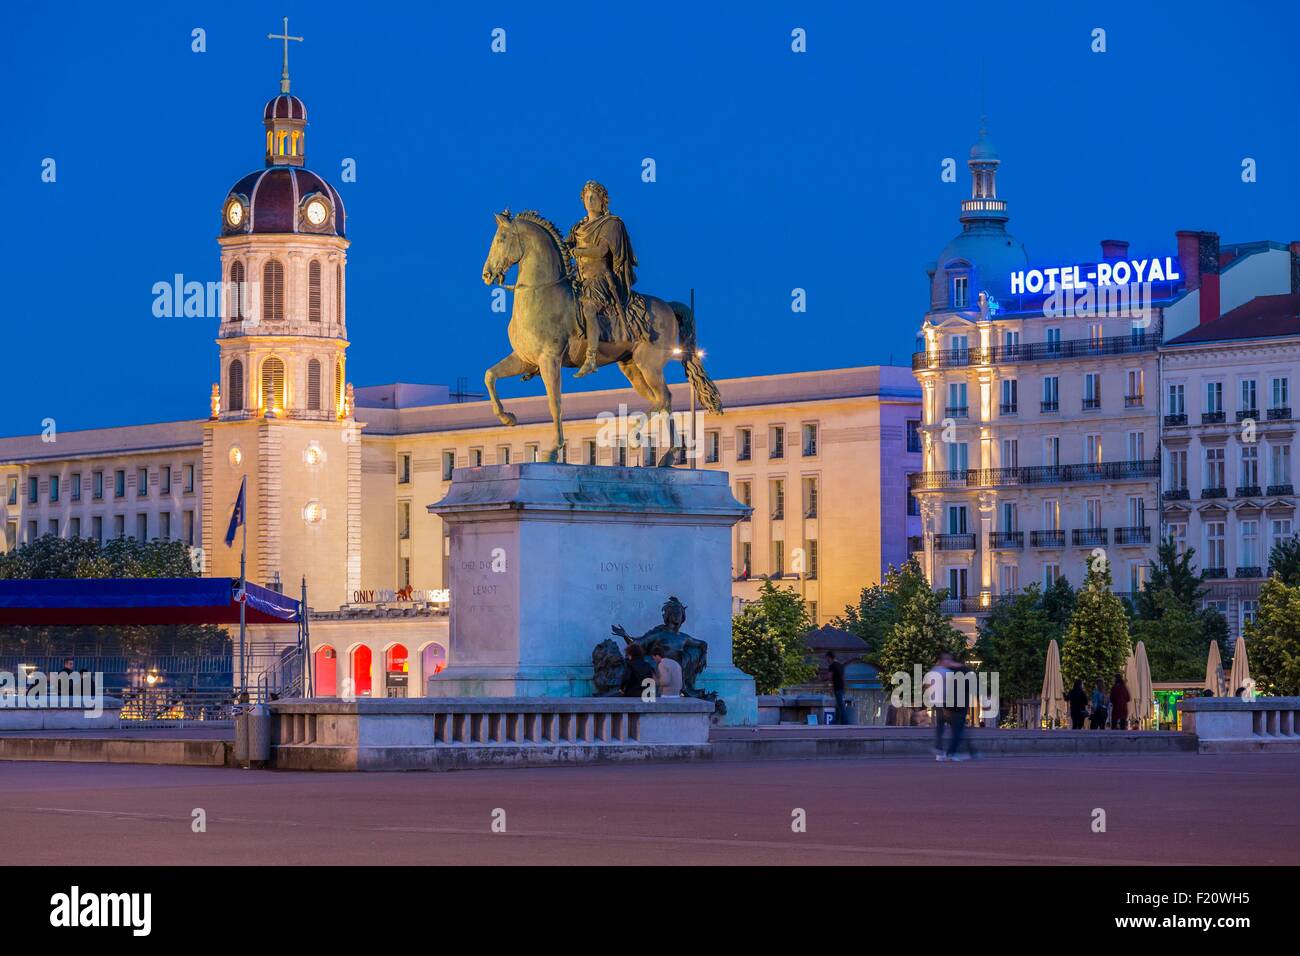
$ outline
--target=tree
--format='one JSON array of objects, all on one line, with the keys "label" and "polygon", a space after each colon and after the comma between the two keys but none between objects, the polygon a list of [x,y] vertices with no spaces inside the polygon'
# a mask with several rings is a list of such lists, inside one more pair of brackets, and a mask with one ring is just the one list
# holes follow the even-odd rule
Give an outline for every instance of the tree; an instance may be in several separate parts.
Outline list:
[{"label": "tree", "polygon": [[[1035,697],[1040,691],[1045,665],[1047,647],[1052,639],[1059,638],[1061,630],[1052,620],[1043,606],[1043,597],[1035,583],[1008,601],[997,604],[981,626],[974,650],[981,663],[981,670],[998,674],[999,697],[1006,702]],[[1009,712],[1004,705],[1002,713]]]},{"label": "tree", "polygon": [[[1199,616],[1179,600],[1172,589],[1164,588],[1151,594],[1150,604],[1159,614],[1153,618],[1138,618],[1132,625],[1132,639],[1144,641],[1150,666],[1152,679],[1158,681],[1173,681],[1198,679],[1204,674],[1209,648],[1209,638],[1206,625],[1212,618]],[[1226,632],[1226,621],[1215,611],[1213,617],[1222,622]]]},{"label": "tree", "polygon": [[1066,627],[1061,651],[1063,680],[1067,686],[1080,679],[1088,688],[1099,678],[1109,684],[1118,675],[1122,675],[1131,649],[1128,618],[1122,602],[1110,591],[1111,579],[1109,568],[1089,566],[1087,578],[1083,586],[1076,594],[1075,608]]},{"label": "tree", "polygon": [[754,679],[757,692],[761,694],[773,693],[783,687],[811,680],[816,674],[816,667],[804,661],[807,652],[803,637],[813,626],[804,600],[792,589],[777,588],[771,581],[763,581],[758,600],[745,605],[741,612],[733,618],[732,652],[735,665]]},{"label": "tree", "polygon": [[1136,608],[1139,617],[1146,620],[1159,619],[1162,607],[1170,606],[1168,602],[1162,605],[1157,602],[1156,594],[1167,589],[1176,601],[1185,608],[1194,612],[1201,600],[1208,591],[1202,585],[1202,576],[1193,569],[1192,565],[1195,549],[1188,547],[1180,556],[1173,538],[1167,538],[1158,545],[1157,560],[1150,562],[1150,575],[1143,589],[1136,598]]},{"label": "tree", "polygon": [[1059,575],[1049,588],[1045,590],[1042,596],[1042,606],[1049,620],[1062,632],[1068,623],[1075,607],[1076,595],[1073,588],[1065,577]]},{"label": "tree", "polygon": [[1261,589],[1258,613],[1255,621],[1247,625],[1245,632],[1252,676],[1260,693],[1269,695],[1300,696],[1300,583],[1289,585],[1276,573],[1267,580]]},{"label": "tree", "polygon": [[1291,586],[1300,585],[1300,532],[1290,538],[1278,542],[1271,550],[1269,558],[1270,574],[1277,574],[1285,584]]},{"label": "tree", "polygon": [[892,627],[879,654],[879,671],[883,679],[890,680],[895,673],[905,673],[911,680],[915,664],[926,671],[934,665],[942,653],[947,652],[959,658],[965,654],[966,644],[964,636],[952,626],[942,610],[939,592],[930,589],[927,585],[923,590],[910,592],[900,604],[898,621]]},{"label": "tree", "polygon": [[915,558],[900,567],[889,569],[882,583],[861,589],[858,605],[845,606],[844,614],[832,620],[832,626],[848,631],[863,640],[868,647],[862,656],[871,663],[878,663],[881,650],[896,624],[901,620],[901,609],[917,594],[931,592],[929,584]]}]

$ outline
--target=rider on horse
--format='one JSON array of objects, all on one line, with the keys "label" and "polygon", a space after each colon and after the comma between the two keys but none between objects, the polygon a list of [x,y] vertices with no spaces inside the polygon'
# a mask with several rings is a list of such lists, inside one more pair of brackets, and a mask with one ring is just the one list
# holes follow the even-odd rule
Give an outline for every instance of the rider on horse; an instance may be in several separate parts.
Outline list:
[{"label": "rider on horse", "polygon": [[578,265],[578,306],[587,341],[586,357],[575,377],[587,375],[597,369],[600,338],[599,313],[605,311],[612,325],[624,319],[636,278],[634,268],[637,264],[626,228],[620,218],[610,214],[608,193],[604,186],[592,179],[583,186],[581,197],[588,214],[572,228],[566,242]]}]

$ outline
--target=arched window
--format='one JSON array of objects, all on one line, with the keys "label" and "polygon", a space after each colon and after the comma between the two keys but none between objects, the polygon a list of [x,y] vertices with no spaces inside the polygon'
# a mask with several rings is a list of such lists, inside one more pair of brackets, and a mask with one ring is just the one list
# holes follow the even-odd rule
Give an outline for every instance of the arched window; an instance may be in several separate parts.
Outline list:
[{"label": "arched window", "polygon": [[334,401],[336,414],[340,412],[342,407],[344,391],[343,370],[343,365],[341,361],[336,361],[334,379]]},{"label": "arched window", "polygon": [[307,389],[307,406],[309,410],[321,410],[321,363],[316,359],[311,359],[308,364]]},{"label": "arched window", "polygon": [[240,260],[235,260],[230,267],[229,290],[232,300],[228,312],[230,320],[234,322],[242,321],[244,317],[242,300],[244,295],[245,277],[244,266]]},{"label": "arched window", "polygon": [[321,322],[321,308],[322,304],[321,285],[321,268],[319,260],[312,260],[309,265],[309,321],[317,323]]},{"label": "arched window", "polygon": [[244,407],[244,368],[241,360],[236,359],[230,363],[228,371],[228,392],[227,407],[228,411],[242,411]]},{"label": "arched window", "polygon": [[278,260],[272,259],[265,263],[263,273],[262,308],[262,321],[278,321],[284,319],[284,270],[282,265]]},{"label": "arched window", "polygon": [[272,357],[265,360],[262,366],[261,381],[261,399],[263,408],[283,411],[285,404],[285,385],[284,364],[280,359]]},{"label": "arched window", "polygon": [[344,321],[343,310],[343,277],[341,264],[336,265],[336,309],[335,322],[340,324]]}]

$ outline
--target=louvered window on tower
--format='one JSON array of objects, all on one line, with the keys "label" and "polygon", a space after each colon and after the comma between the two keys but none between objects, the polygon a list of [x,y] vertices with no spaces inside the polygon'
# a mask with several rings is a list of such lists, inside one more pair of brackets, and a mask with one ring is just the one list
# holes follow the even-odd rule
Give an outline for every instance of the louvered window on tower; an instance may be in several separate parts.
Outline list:
[{"label": "louvered window on tower", "polygon": [[321,406],[321,364],[317,359],[311,359],[308,364],[308,379],[307,386],[309,410],[319,410]]},{"label": "louvered window on tower", "polygon": [[341,265],[336,265],[336,281],[335,285],[336,299],[336,313],[334,319],[335,322],[340,323],[343,321],[343,278]]},{"label": "louvered window on tower", "polygon": [[244,369],[242,363],[238,358],[230,363],[228,371],[228,411],[241,411],[244,407]]},{"label": "louvered window on tower", "polygon": [[262,309],[264,321],[279,321],[284,319],[284,272],[282,264],[278,260],[271,259],[265,264],[263,272]]},{"label": "louvered window on tower", "polygon": [[261,380],[262,404],[263,409],[274,411],[277,415],[283,411],[285,404],[285,379],[283,362],[277,358],[270,358],[263,362]]},{"label": "louvered window on tower", "polygon": [[232,263],[230,271],[230,289],[231,301],[229,311],[229,319],[234,322],[242,321],[244,317],[242,298],[244,294],[245,276],[244,266],[241,261],[237,260]]},{"label": "louvered window on tower", "polygon": [[344,393],[343,370],[342,362],[336,362],[334,377],[334,398],[336,414],[341,413]]},{"label": "louvered window on tower", "polygon": [[319,261],[313,259],[309,265],[309,321],[317,323],[321,322],[321,267]]}]

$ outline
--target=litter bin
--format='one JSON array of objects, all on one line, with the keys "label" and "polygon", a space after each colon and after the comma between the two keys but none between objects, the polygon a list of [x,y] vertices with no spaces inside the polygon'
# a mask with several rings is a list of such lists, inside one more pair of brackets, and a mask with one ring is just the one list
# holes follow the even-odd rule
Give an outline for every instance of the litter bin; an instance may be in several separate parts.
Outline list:
[{"label": "litter bin", "polygon": [[271,714],[267,705],[259,703],[253,706],[245,717],[247,740],[247,760],[251,767],[264,766],[270,761],[271,753],[270,733],[271,729]]}]

